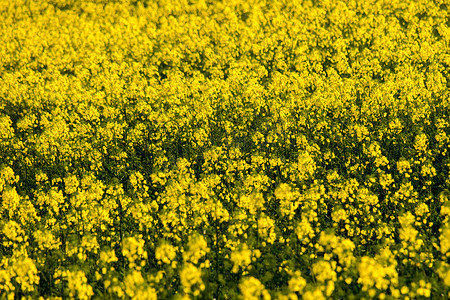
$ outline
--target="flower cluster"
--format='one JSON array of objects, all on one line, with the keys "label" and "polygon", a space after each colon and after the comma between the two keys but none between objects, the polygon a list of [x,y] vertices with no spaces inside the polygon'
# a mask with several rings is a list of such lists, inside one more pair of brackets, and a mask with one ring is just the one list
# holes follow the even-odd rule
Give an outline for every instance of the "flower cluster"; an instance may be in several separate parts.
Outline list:
[{"label": "flower cluster", "polygon": [[373,1],[331,0],[188,0],[0,0],[0,299],[118,298],[159,299],[401,299],[450,298],[450,22],[449,0],[379,0]]}]

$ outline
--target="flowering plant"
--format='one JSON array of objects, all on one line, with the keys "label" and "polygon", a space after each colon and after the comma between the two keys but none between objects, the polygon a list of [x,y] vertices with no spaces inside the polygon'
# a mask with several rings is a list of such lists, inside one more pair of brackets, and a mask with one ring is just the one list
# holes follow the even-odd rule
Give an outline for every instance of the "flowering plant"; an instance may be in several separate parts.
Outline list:
[{"label": "flowering plant", "polygon": [[0,0],[0,299],[66,298],[209,299],[368,299],[450,298],[450,97],[449,0],[376,0],[372,1],[258,0],[113,0]]}]

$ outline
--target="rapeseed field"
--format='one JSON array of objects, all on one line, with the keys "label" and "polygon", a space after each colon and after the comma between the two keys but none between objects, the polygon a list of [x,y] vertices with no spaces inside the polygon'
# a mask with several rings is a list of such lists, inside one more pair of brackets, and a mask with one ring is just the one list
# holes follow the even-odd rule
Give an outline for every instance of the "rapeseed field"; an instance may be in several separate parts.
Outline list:
[{"label": "rapeseed field", "polygon": [[450,0],[69,0],[0,0],[0,299],[316,299],[445,299],[450,297]]}]

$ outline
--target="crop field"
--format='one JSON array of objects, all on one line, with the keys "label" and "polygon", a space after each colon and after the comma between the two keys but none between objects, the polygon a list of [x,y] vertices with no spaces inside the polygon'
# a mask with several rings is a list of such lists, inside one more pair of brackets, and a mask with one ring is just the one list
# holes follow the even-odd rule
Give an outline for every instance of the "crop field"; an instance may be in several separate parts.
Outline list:
[{"label": "crop field", "polygon": [[449,299],[450,287],[450,0],[44,0],[0,0],[0,299],[298,299]]}]

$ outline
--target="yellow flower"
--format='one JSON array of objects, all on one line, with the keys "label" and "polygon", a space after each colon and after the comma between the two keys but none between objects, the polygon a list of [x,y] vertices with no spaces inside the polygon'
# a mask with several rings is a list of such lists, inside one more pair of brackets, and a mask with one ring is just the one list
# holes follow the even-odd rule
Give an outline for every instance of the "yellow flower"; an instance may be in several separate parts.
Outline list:
[{"label": "yellow flower", "polygon": [[402,174],[407,173],[411,173],[411,165],[409,161],[405,160],[401,160],[397,162],[397,167],[398,171]]},{"label": "yellow flower", "polygon": [[50,209],[50,214],[54,214],[58,215],[62,204],[63,204],[65,200],[62,191],[58,191],[57,189],[53,188],[47,193],[41,192],[40,192],[37,197],[37,202],[40,206],[42,208],[45,206],[52,209]]},{"label": "yellow flower", "polygon": [[14,294],[15,288],[12,282],[12,277],[9,271],[0,269],[0,289],[2,292],[2,297],[5,297],[5,299],[12,300],[14,299]]},{"label": "yellow flower", "polygon": [[147,251],[144,250],[144,246],[145,242],[141,237],[128,237],[123,240],[122,247],[122,254],[129,260],[129,264],[130,268],[132,268],[136,267],[136,261],[143,258],[146,259],[147,257]]},{"label": "yellow flower", "polygon": [[271,297],[267,290],[266,290],[264,285],[257,279],[251,276],[247,277],[245,277],[239,285],[239,288],[241,292],[243,299],[248,300],[253,300],[260,299],[269,300],[272,298]]},{"label": "yellow flower", "polygon": [[295,232],[300,242],[307,242],[315,236],[315,232],[313,227],[311,226],[310,221],[309,223],[304,217],[300,223],[299,223],[295,229]]},{"label": "yellow flower", "polygon": [[97,253],[100,247],[96,237],[91,235],[86,235],[82,237],[81,243],[81,247],[82,247],[87,251],[95,253]]},{"label": "yellow flower", "polygon": [[205,288],[205,286],[202,280],[201,275],[201,271],[200,269],[195,267],[193,264],[187,263],[184,267],[180,272],[180,278],[183,289],[186,294],[193,293],[194,296],[198,296]]},{"label": "yellow flower", "polygon": [[296,209],[297,209],[301,202],[300,194],[294,189],[292,189],[290,185],[286,183],[281,183],[275,190],[275,194],[276,198],[280,200],[280,211],[282,215],[288,215],[291,220],[294,215]]},{"label": "yellow flower", "polygon": [[450,228],[443,228],[439,237],[440,243],[440,250],[442,254],[447,254],[447,253],[450,249]]},{"label": "yellow flower", "polygon": [[108,251],[101,251],[100,254],[100,260],[105,263],[109,263],[118,261],[118,258],[116,256],[114,251],[112,250]]},{"label": "yellow flower", "polygon": [[36,288],[39,283],[40,279],[38,275],[38,271],[32,259],[28,257],[22,257],[13,263],[13,269],[16,275],[15,280],[20,284],[21,288],[25,291],[32,291]]},{"label": "yellow flower", "polygon": [[307,283],[305,279],[301,276],[301,272],[299,271],[295,271],[295,272],[291,278],[288,283],[289,289],[294,292],[300,292],[303,290]]},{"label": "yellow flower", "polygon": [[425,152],[427,148],[428,144],[428,139],[426,135],[424,134],[420,134],[415,137],[414,146],[414,147],[419,153],[421,152]]},{"label": "yellow flower", "polygon": [[76,192],[79,185],[79,182],[76,176],[74,175],[64,178],[65,188],[65,192],[68,194],[72,194]]},{"label": "yellow flower", "polygon": [[236,273],[238,272],[240,267],[244,268],[244,269],[251,264],[252,260],[252,250],[247,248],[249,247],[245,244],[244,243],[241,250],[239,250],[233,251],[230,256],[230,260],[234,263],[233,264],[232,272]]},{"label": "yellow flower", "polygon": [[400,223],[403,227],[407,227],[413,224],[414,224],[415,218],[413,214],[412,216],[412,213],[408,211],[403,215],[398,217]]},{"label": "yellow flower", "polygon": [[185,262],[189,261],[193,263],[194,264],[198,264],[199,260],[205,256],[210,250],[207,246],[207,243],[204,237],[200,235],[194,235],[189,238],[189,242],[188,243],[187,248],[183,254],[183,258]]},{"label": "yellow flower", "polygon": [[21,198],[17,192],[15,187],[10,188],[6,188],[3,190],[2,199],[2,203],[1,207],[2,211],[6,211],[8,214],[10,219],[16,212],[21,200]]},{"label": "yellow flower", "polygon": [[372,288],[375,288],[379,290],[386,290],[391,284],[395,284],[397,277],[397,273],[395,269],[395,265],[383,266],[383,264],[378,263],[376,259],[367,256],[363,256],[357,266],[357,269],[359,273],[358,283],[362,284],[362,290],[367,291]]},{"label": "yellow flower", "polygon": [[298,157],[297,163],[298,167],[298,180],[302,181],[307,179],[314,174],[314,173],[316,169],[316,165],[314,160],[312,156],[307,152],[302,152]]},{"label": "yellow flower", "polygon": [[275,222],[269,217],[262,214],[258,220],[257,225],[258,223],[258,234],[263,238],[265,238],[266,243],[272,244],[274,243],[276,239],[275,226]]},{"label": "yellow flower", "polygon": [[318,281],[323,282],[327,280],[336,281],[337,277],[337,275],[329,261],[318,261],[312,265],[312,273]]},{"label": "yellow flower", "polygon": [[92,286],[87,283],[87,279],[85,273],[82,271],[71,271],[67,270],[62,272],[62,277],[66,279],[68,283],[69,293],[71,297],[76,297],[80,299],[90,299],[94,294]]},{"label": "yellow flower", "polygon": [[133,299],[157,299],[157,295],[155,289],[145,284],[145,281],[140,272],[134,270],[129,274],[125,277],[124,281],[125,293]]},{"label": "yellow flower", "polygon": [[316,288],[315,290],[311,291],[306,291],[303,295],[303,299],[308,300],[325,300],[326,298],[323,294],[323,293],[320,288]]},{"label": "yellow flower", "polygon": [[[9,239],[14,242],[18,242],[20,243],[25,241],[29,238],[25,235],[25,232],[23,228],[16,222],[11,220],[5,224],[2,230],[4,235]],[[3,242],[4,246],[8,246],[10,244],[6,241]]]},{"label": "yellow flower", "polygon": [[9,116],[5,115],[1,115],[3,116],[0,116],[0,142],[3,140],[11,139],[14,135],[14,130],[12,126],[12,122]]},{"label": "yellow flower", "polygon": [[399,230],[400,238],[405,241],[413,243],[416,241],[416,237],[418,233],[419,232],[415,229],[411,227],[404,227]]},{"label": "yellow flower", "polygon": [[9,185],[10,185],[19,181],[19,176],[15,176],[15,174],[12,168],[7,166],[0,170],[0,192],[2,192],[8,184]]},{"label": "yellow flower", "polygon": [[155,258],[167,264],[171,264],[171,262],[175,259],[177,250],[177,248],[167,243],[163,243],[156,248],[155,254]]},{"label": "yellow flower", "polygon": [[61,246],[61,242],[53,235],[51,231],[47,230],[44,231],[38,230],[33,233],[34,240],[35,239],[36,240],[41,250],[49,249],[49,250],[53,249],[57,249]]}]

